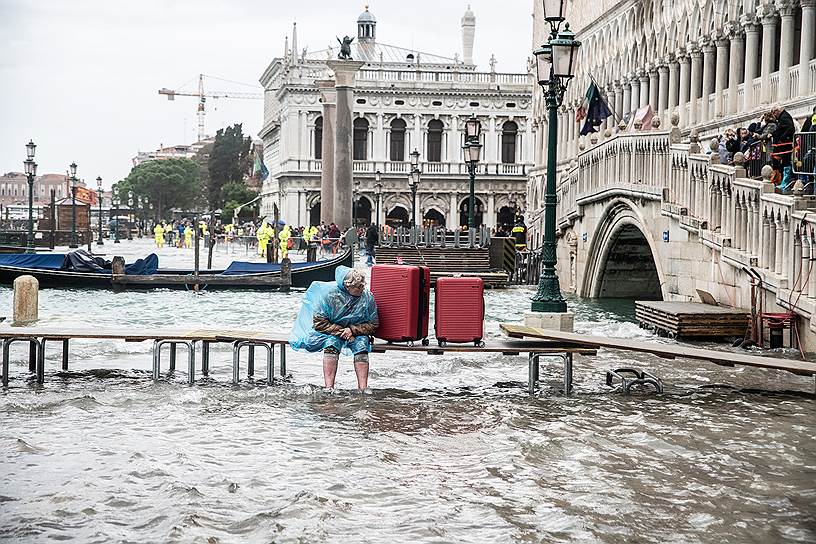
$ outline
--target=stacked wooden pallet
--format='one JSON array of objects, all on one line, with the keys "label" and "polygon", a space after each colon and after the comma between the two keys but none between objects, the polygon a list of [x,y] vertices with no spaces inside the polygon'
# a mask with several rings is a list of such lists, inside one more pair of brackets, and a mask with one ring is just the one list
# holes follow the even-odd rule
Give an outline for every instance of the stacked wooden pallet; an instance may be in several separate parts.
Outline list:
[{"label": "stacked wooden pallet", "polygon": [[660,334],[689,338],[743,336],[748,328],[750,318],[749,313],[745,311],[698,303],[682,302],[636,301],[636,317],[642,327],[653,328]]},{"label": "stacked wooden pallet", "polygon": [[490,266],[490,254],[488,249],[482,248],[433,248],[411,247],[378,247],[376,255],[377,264],[395,264],[401,259],[404,264],[429,267],[433,284],[439,277],[449,277],[457,275],[468,277],[480,277],[487,287],[503,287],[507,285],[508,275],[506,271],[500,270],[492,270]]}]

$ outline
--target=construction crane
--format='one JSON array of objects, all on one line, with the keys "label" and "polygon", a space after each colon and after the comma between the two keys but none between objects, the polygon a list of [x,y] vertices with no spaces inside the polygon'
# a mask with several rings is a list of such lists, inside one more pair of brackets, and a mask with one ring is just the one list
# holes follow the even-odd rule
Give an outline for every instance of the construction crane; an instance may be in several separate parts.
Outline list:
[{"label": "construction crane", "polygon": [[[197,108],[198,128],[198,141],[203,141],[205,137],[204,125],[206,112],[205,109],[206,99],[211,98],[215,99],[222,98],[256,100],[265,98],[263,93],[253,92],[211,91],[205,93],[204,86],[205,74],[199,74],[198,92],[185,92],[163,88],[157,92],[161,95],[166,95],[169,100],[174,100],[176,96],[181,96],[196,97],[199,99]],[[225,80],[211,76],[206,77],[232,83],[239,83]],[[250,86],[240,82],[239,84]]]}]

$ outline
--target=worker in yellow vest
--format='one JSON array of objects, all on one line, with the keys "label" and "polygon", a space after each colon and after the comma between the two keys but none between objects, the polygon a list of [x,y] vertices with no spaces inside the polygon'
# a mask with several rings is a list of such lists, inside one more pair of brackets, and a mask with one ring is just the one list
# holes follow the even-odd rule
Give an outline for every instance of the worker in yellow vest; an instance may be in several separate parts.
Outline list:
[{"label": "worker in yellow vest", "polygon": [[159,248],[163,248],[165,241],[165,231],[163,223],[157,223],[153,230],[155,239],[156,247]]},{"label": "worker in yellow vest", "polygon": [[287,258],[289,247],[289,243],[291,236],[291,232],[290,228],[287,224],[279,234],[281,259]]},{"label": "worker in yellow vest", "polygon": [[258,252],[259,256],[265,258],[267,253],[267,247],[271,237],[271,228],[267,224],[265,220],[257,231],[256,236],[258,243]]},{"label": "worker in yellow vest", "polygon": [[191,225],[188,223],[184,230],[184,247],[187,249],[191,249],[193,246],[193,241],[194,231]]}]

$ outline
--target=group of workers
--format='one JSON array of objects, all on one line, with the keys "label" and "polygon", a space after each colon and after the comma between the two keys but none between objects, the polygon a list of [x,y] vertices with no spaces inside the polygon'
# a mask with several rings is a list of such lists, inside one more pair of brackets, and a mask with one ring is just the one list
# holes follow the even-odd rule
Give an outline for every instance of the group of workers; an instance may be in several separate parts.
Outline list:
[{"label": "group of workers", "polygon": [[[162,220],[154,226],[153,230],[155,243],[157,248],[163,248],[167,242],[172,244],[175,237],[175,245],[179,248],[192,249],[193,245],[194,232],[193,227],[191,222],[179,222],[175,225],[169,225]],[[208,234],[206,222],[199,222],[199,228],[203,236]],[[174,235],[177,231],[177,236]]]},{"label": "group of workers", "polygon": [[[266,258],[270,243],[275,237],[275,227],[264,221],[256,232],[256,236],[258,243],[258,255],[263,258]],[[278,234],[280,257],[282,259],[287,258],[289,249],[293,247],[292,232],[288,225],[285,225]]]}]

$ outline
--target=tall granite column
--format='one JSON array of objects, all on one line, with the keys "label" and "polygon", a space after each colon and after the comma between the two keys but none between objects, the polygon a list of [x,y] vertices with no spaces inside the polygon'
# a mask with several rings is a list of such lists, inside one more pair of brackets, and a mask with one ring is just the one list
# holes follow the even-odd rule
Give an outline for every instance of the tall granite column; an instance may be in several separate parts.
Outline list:
[{"label": "tall granite column", "polygon": [[334,167],[335,145],[336,103],[335,80],[317,80],[316,84],[320,90],[323,107],[322,144],[321,193],[321,208],[320,221],[328,225],[334,222]]},{"label": "tall granite column", "polygon": [[816,0],[800,0],[802,15],[802,27],[800,49],[800,64],[799,83],[800,87],[798,91],[800,97],[808,96],[809,88],[809,83],[808,79],[809,71],[809,61],[814,58],[814,47],[816,40]]},{"label": "tall granite column", "polygon": [[336,107],[335,133],[334,178],[334,192],[333,221],[342,229],[346,229],[352,226],[353,176],[353,99],[356,72],[366,63],[352,60],[329,60],[326,65],[335,73]]}]

